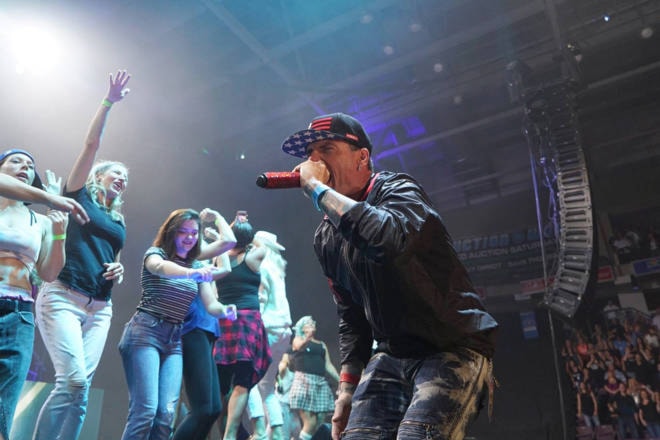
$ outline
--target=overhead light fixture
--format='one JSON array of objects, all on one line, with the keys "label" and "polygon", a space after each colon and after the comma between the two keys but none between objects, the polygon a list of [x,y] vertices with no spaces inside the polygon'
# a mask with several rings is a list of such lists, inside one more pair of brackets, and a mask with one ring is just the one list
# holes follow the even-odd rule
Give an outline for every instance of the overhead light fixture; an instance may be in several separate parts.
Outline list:
[{"label": "overhead light fixture", "polygon": [[433,69],[435,73],[441,73],[444,69],[444,67],[442,63],[436,63],[433,65]]},{"label": "overhead light fixture", "polygon": [[611,16],[607,13],[603,14],[603,17],[602,17],[605,22],[610,22],[611,18]]},{"label": "overhead light fixture", "polygon": [[383,52],[388,56],[393,54],[394,53],[394,49],[393,46],[389,45],[385,45],[383,48]]},{"label": "overhead light fixture", "polygon": [[641,38],[646,39],[648,39],[652,37],[654,33],[654,31],[652,27],[647,25],[648,26],[645,26],[641,29],[640,34]]}]

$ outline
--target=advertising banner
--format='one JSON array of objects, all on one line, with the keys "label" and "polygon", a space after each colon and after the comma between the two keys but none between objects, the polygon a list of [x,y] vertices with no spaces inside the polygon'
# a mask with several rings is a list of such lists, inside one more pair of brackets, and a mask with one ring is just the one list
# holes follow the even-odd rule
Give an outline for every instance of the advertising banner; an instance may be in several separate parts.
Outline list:
[{"label": "advertising banner", "polygon": [[[543,277],[541,246],[537,228],[528,228],[508,233],[502,233],[486,236],[464,238],[454,241],[454,245],[459,257],[466,267],[474,283],[481,286],[515,283],[520,281]],[[552,264],[556,257],[556,249],[555,240],[547,236],[544,241],[546,260],[548,265]]]}]

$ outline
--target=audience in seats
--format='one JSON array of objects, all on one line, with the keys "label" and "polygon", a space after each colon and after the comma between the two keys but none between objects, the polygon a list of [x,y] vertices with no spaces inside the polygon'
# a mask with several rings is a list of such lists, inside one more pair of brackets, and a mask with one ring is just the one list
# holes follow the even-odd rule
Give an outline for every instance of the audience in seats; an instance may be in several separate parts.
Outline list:
[{"label": "audience in seats", "polygon": [[601,321],[586,329],[571,328],[560,351],[567,379],[573,388],[576,406],[576,421],[578,426],[582,425],[596,429],[601,426],[615,430],[620,440],[633,439],[660,439],[660,346],[656,324],[659,320],[643,314],[621,309],[611,301],[611,307],[603,309]]},{"label": "audience in seats", "polygon": [[617,229],[614,234],[609,240],[610,247],[617,256],[620,264],[630,263],[631,261],[653,257],[657,257],[660,253],[658,249],[658,245],[660,238],[654,226],[644,227],[628,226],[626,227]]}]

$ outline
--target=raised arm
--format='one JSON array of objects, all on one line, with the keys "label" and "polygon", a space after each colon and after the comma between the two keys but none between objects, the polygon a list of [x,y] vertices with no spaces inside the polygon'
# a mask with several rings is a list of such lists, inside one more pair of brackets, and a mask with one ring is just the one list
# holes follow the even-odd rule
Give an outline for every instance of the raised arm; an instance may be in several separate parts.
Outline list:
[{"label": "raised arm", "polygon": [[223,278],[228,275],[232,271],[231,266],[229,258],[228,253],[225,252],[215,257],[214,261],[213,280],[216,281]]},{"label": "raised arm", "polygon": [[257,243],[253,243],[251,247],[245,256],[245,261],[248,266],[251,270],[255,272],[259,272],[262,262],[266,256],[267,248],[263,245]]},{"label": "raised arm", "polygon": [[200,212],[200,217],[203,221],[208,223],[213,222],[218,229],[217,233],[211,228],[206,228],[204,232],[205,236],[213,238],[213,242],[208,244],[202,241],[202,248],[198,260],[204,260],[209,259],[219,255],[233,248],[236,244],[236,238],[231,228],[222,215],[212,209],[206,208]]},{"label": "raised arm", "polygon": [[96,159],[96,155],[100,146],[100,142],[109,112],[113,104],[121,100],[129,91],[126,86],[131,76],[124,70],[118,72],[114,77],[110,73],[109,83],[110,83],[107,95],[100,105],[89,127],[83,148],[75,162],[66,182],[66,191],[72,192],[78,190],[84,186],[88,176]]},{"label": "raised arm", "polygon": [[293,351],[298,351],[308,342],[312,339],[312,334],[308,334],[303,337],[296,335],[293,339],[292,343],[292,347]]}]

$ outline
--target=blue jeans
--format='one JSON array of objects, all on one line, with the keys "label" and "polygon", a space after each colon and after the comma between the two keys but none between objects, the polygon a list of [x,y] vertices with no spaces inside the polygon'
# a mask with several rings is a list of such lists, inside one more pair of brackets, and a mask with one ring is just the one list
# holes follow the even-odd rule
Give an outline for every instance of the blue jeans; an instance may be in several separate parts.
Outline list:
[{"label": "blue jeans", "polygon": [[59,281],[44,283],[37,298],[35,307],[38,329],[55,369],[55,386],[40,411],[35,429],[34,440],[53,439],[76,440],[80,435],[87,409],[89,389],[105,346],[112,316],[112,302],[95,300],[70,288]]},{"label": "blue jeans", "polygon": [[128,416],[122,438],[124,440],[168,440],[173,432],[173,423],[180,392],[182,377],[181,325],[164,321],[145,312],[137,311],[126,325],[118,346],[122,359],[129,392],[129,401]]},{"label": "blue jeans", "polygon": [[[9,439],[12,421],[19,397],[28,372],[31,360],[34,341],[34,313],[30,311],[9,310],[7,306],[5,310],[0,310],[0,362],[0,433],[4,439]],[[22,303],[25,307],[32,306],[27,303]]]},{"label": "blue jeans", "polygon": [[385,353],[378,353],[369,361],[353,396],[351,413],[343,436],[343,440],[400,439],[452,440],[462,439],[469,417],[476,411],[480,394],[490,375],[490,363],[485,357],[469,349],[458,348],[454,351],[440,353],[420,359],[397,358]]}]

